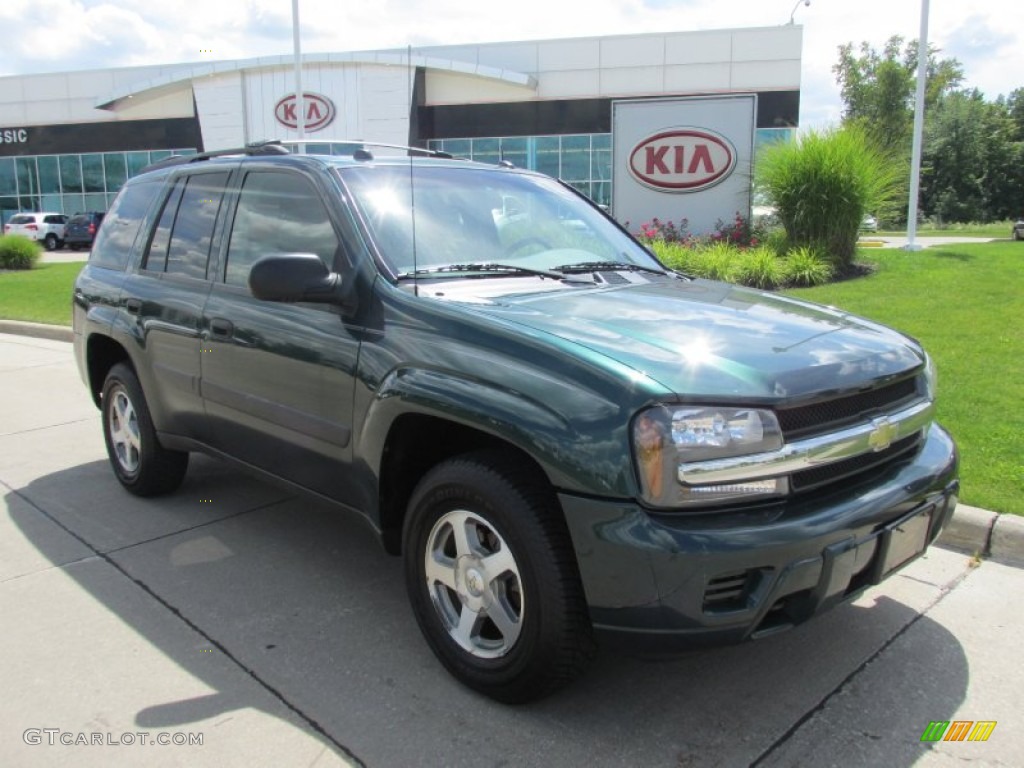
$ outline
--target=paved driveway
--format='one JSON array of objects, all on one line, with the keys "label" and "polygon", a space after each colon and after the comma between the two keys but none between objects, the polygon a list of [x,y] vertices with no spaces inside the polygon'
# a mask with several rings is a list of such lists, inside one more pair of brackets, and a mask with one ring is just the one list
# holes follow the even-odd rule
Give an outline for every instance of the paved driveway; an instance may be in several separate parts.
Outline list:
[{"label": "paved driveway", "polygon": [[[138,500],[120,490],[106,463],[97,414],[74,368],[67,343],[0,335],[0,690],[0,766],[244,766],[341,765],[396,766],[667,766],[958,765],[1024,765],[1023,676],[1019,659],[1024,571],[938,549],[859,600],[796,630],[754,643],[659,661],[600,655],[588,676],[553,698],[531,706],[509,708],[477,696],[451,680],[421,640],[403,592],[399,561],[384,554],[364,524],[198,456],[180,492],[159,500]],[[989,742],[923,744],[919,737],[932,720],[998,721]],[[169,739],[201,735],[202,745],[139,745],[162,735]]]}]

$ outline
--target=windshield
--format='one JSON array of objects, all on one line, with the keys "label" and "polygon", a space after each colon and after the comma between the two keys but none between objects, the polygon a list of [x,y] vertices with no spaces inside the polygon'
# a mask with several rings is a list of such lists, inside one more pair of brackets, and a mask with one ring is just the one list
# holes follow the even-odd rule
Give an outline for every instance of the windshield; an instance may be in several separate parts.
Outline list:
[{"label": "windshield", "polygon": [[436,166],[349,167],[341,171],[383,256],[396,275],[427,274],[432,268],[456,265],[506,265],[533,270],[549,270],[587,263],[626,263],[661,270],[655,260],[597,210],[552,179],[543,176],[496,169],[461,166],[454,162],[450,165]]}]

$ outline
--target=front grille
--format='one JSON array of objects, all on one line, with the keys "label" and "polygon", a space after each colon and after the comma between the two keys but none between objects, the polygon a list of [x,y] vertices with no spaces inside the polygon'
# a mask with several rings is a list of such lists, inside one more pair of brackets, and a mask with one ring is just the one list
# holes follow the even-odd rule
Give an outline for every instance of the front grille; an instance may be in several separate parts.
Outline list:
[{"label": "front grille", "polygon": [[894,461],[904,454],[911,452],[917,445],[920,440],[920,434],[914,434],[897,441],[884,450],[860,455],[855,457],[823,466],[794,473],[791,477],[791,488],[795,494],[852,476]]},{"label": "front grille", "polygon": [[879,388],[827,401],[777,410],[777,415],[783,434],[788,442],[800,437],[832,431],[848,424],[864,421],[872,415],[883,412],[893,412],[918,397],[917,381],[915,377],[909,377]]}]

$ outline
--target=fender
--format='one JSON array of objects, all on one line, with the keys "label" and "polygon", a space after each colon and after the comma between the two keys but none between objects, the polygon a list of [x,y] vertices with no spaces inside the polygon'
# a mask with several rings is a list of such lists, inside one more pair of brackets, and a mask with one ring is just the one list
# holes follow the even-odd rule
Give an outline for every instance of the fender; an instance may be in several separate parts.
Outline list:
[{"label": "fender", "polygon": [[[357,448],[374,475],[379,478],[385,446],[395,420],[406,414],[430,416],[472,428],[511,444],[536,460],[556,488],[592,493],[598,488],[609,496],[628,497],[635,493],[628,441],[620,406],[591,391],[582,390],[578,384],[562,381],[537,370],[538,392],[528,393],[491,381],[471,378],[448,371],[403,366],[390,372],[382,381],[366,410]],[[593,420],[573,413],[574,403],[577,410],[604,416]]]}]

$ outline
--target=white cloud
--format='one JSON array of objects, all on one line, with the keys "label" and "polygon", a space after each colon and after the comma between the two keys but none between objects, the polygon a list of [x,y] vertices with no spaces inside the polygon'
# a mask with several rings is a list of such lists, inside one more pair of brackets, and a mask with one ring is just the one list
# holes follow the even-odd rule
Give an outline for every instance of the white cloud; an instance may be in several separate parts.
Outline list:
[{"label": "white cloud", "polygon": [[[285,0],[179,0],[171,4],[145,0],[1,0],[0,29],[6,30],[6,44],[0,51],[0,75],[290,54],[292,44],[290,3]],[[566,37],[780,25],[788,22],[796,0],[568,0],[519,0],[510,4],[482,3],[477,0],[433,0],[428,5],[410,0],[380,0],[374,3],[339,3],[335,0],[301,0],[303,51],[315,52]],[[915,2],[812,0],[810,6],[798,5],[793,16],[804,27],[802,125],[822,125],[839,120],[841,104],[831,69],[841,43],[866,41],[878,48],[893,34],[909,39],[918,37],[920,5]],[[1024,4],[975,4],[968,17],[959,3],[932,3],[929,40],[963,63],[968,85],[980,88],[990,99],[1024,85],[1024,50],[1015,31],[1024,28]]]}]

